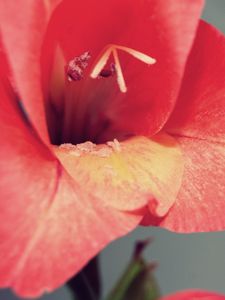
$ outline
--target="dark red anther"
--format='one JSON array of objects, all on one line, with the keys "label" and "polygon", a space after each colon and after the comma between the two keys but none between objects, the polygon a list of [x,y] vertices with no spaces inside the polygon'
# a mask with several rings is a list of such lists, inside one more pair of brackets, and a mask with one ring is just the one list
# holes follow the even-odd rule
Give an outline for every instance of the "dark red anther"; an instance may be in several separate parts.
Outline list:
[{"label": "dark red anther", "polygon": [[110,66],[110,69],[104,69],[100,72],[99,76],[102,77],[106,78],[114,75],[116,70],[115,68],[115,64],[113,62]]},{"label": "dark red anther", "polygon": [[79,56],[76,57],[70,61],[69,62],[65,67],[65,71],[67,76],[67,79],[70,81],[78,81],[82,79],[83,77],[83,72],[86,68],[88,66],[88,62],[91,56],[90,57],[90,52],[87,51],[85,52]]}]

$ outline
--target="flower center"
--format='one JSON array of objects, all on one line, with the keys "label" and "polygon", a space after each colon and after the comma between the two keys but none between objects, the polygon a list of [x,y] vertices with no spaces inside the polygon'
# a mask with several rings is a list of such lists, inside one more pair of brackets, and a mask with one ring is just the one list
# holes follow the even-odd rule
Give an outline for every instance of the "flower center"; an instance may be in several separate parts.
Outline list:
[{"label": "flower center", "polygon": [[121,65],[120,56],[120,52],[127,54],[148,65],[156,63],[155,59],[143,53],[128,47],[113,44],[109,44],[103,50],[93,64],[90,64],[92,57],[92,53],[86,51],[70,60],[65,67],[66,79],[64,91],[62,114],[60,118],[55,117],[55,122],[60,123],[59,128],[59,138],[52,138],[54,144],[78,144],[90,141],[98,144],[104,142],[117,139],[120,140],[132,135],[132,132],[119,132],[115,130],[116,116],[113,112],[116,106],[124,102],[124,98],[129,88],[126,83],[126,79]]}]

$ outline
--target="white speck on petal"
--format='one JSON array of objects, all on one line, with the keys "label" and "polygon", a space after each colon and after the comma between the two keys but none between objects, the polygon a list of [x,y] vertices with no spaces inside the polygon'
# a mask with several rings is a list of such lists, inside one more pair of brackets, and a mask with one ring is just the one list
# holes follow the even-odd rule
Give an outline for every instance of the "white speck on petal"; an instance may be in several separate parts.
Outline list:
[{"label": "white speck on petal", "polygon": [[76,148],[76,146],[70,143],[63,143],[65,144],[61,144],[59,147],[59,148],[67,150],[71,150]]},{"label": "white speck on petal", "polygon": [[79,144],[76,145],[76,148],[81,151],[84,152],[91,152],[96,149],[96,144],[93,143],[89,141],[87,141],[87,142]]},{"label": "white speck on petal", "polygon": [[76,145],[74,145],[70,143],[64,143],[66,144],[61,144],[59,147],[59,148],[67,151],[67,153],[68,153],[74,156],[78,157],[82,154],[81,153],[77,148]]},{"label": "white speck on petal", "polygon": [[107,142],[107,145],[111,147],[115,152],[120,152],[121,150],[121,146],[118,140],[116,139],[115,139],[112,141]]},{"label": "white speck on petal", "polygon": [[112,149],[106,146],[105,146],[103,147],[102,147],[92,152],[93,155],[96,155],[102,157],[110,157],[108,156],[112,155],[113,151],[112,153]]}]

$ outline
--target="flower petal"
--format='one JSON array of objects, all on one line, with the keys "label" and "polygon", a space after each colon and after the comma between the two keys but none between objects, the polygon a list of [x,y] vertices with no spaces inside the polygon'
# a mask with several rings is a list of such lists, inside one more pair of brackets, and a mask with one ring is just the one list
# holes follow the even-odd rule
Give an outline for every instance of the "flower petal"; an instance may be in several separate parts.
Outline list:
[{"label": "flower petal", "polygon": [[110,142],[106,145],[94,145],[89,142],[75,146],[66,144],[55,148],[56,154],[70,175],[77,181],[83,184],[86,190],[103,200],[110,205],[121,210],[131,211],[140,209],[148,204],[152,213],[160,216],[165,215],[174,202],[181,184],[183,168],[183,159],[180,150],[174,140],[174,139],[164,134],[160,134],[151,140],[145,137],[135,137],[120,143],[118,141]]},{"label": "flower petal", "polygon": [[59,1],[60,0],[43,0],[39,1],[33,0],[18,0],[16,4],[12,0],[0,2],[1,35],[2,34],[3,49],[6,53],[12,74],[12,80],[20,98],[23,103],[31,121],[40,134],[47,139],[47,134],[43,104],[40,70],[40,59],[41,47],[43,40],[43,36],[50,13]]},{"label": "flower petal", "polygon": [[194,45],[188,61],[183,82],[178,101],[176,105],[175,110],[166,126],[166,131],[176,134],[184,136],[194,137],[221,142],[225,142],[225,58],[225,36],[216,29],[204,22],[200,22],[198,31]]},{"label": "flower petal", "polygon": [[225,144],[209,142],[192,138],[178,137],[177,140],[181,147],[184,158],[184,173],[181,187],[176,200],[173,206],[165,217],[164,219],[154,219],[149,215],[145,217],[143,224],[151,224],[158,225],[177,232],[194,232],[224,230],[225,226],[224,212],[225,210],[225,179],[224,174],[225,156],[225,152],[224,148]]},{"label": "flower petal", "polygon": [[141,216],[119,212],[99,199],[87,193],[83,187],[78,185],[64,170],[57,159],[39,139],[35,132],[21,117],[19,107],[13,94],[1,86],[4,80],[0,80],[0,129],[1,133],[0,164],[0,257],[5,258],[0,260],[0,287],[11,287],[21,296],[37,296],[46,291],[52,291],[81,269],[93,256],[112,240],[126,233],[135,227],[140,221]]},{"label": "flower petal", "polygon": [[[76,273],[95,255],[107,244],[114,239],[128,232],[136,226],[140,220],[140,216],[130,215],[103,206],[101,201],[93,197],[85,195],[84,191],[78,188],[65,172],[62,172],[59,181],[56,192],[51,199],[46,200],[46,193],[40,194],[33,199],[26,197],[26,201],[22,201],[22,199],[8,198],[9,201],[13,199],[15,203],[13,208],[3,206],[3,211],[1,214],[1,220],[5,225],[0,229],[1,242],[0,249],[1,256],[5,258],[0,263],[0,283],[2,287],[11,286],[20,296],[35,297],[44,292],[50,292],[58,287]],[[37,195],[37,189],[35,189],[35,195]]]},{"label": "flower petal", "polygon": [[166,296],[161,298],[161,300],[195,300],[199,299],[204,300],[223,300],[225,299],[225,295],[219,294],[211,291],[197,290],[186,290],[184,291],[179,291],[170,295]]},{"label": "flower petal", "polygon": [[223,213],[225,206],[225,182],[224,175],[225,153],[225,90],[224,86],[225,74],[224,54],[225,52],[225,39],[218,31],[207,24],[202,22],[200,25],[194,46],[188,62],[183,84],[175,110],[171,118],[166,126],[166,130],[172,134],[180,144],[183,151],[185,161],[183,182],[175,204],[171,209],[165,219],[161,220],[154,220],[149,216],[144,219],[143,223],[155,223],[175,231],[187,232],[202,231],[224,230],[225,224]]},{"label": "flower petal", "polygon": [[[91,79],[96,81],[96,91],[94,87],[90,91],[90,95],[97,94],[96,102],[101,94],[108,106],[104,112],[106,117],[115,126],[126,131],[138,134],[152,134],[159,130],[167,119],[175,103],[188,53],[195,35],[195,31],[203,4],[202,0],[192,1],[167,0],[135,1],[124,0],[108,1],[106,6],[103,0],[93,2],[89,0],[76,2],[68,0],[59,5],[51,19],[48,30],[48,35],[52,45],[47,38],[44,56],[48,57],[48,62],[54,57],[52,48],[59,44],[68,60],[87,51],[91,51],[92,59],[89,66],[93,68],[94,61],[106,46],[113,44],[129,47],[157,59],[157,64],[149,66],[138,60],[128,53],[118,50],[122,69],[127,88],[127,93],[121,93],[116,80],[116,76],[112,79],[102,79],[102,94],[99,90],[98,79]],[[109,88],[109,93],[104,91]],[[108,81],[113,84],[108,85]]]}]

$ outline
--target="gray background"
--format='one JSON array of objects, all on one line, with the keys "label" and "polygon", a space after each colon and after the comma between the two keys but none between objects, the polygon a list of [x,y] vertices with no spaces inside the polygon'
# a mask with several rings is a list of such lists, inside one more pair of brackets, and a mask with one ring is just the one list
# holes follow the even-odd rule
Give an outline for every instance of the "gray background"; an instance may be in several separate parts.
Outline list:
[{"label": "gray background", "polygon": [[[189,288],[202,288],[210,290],[214,290],[225,293],[225,233],[207,233],[187,235],[180,235],[163,230],[159,228],[138,228],[135,232],[121,239],[114,242],[105,249],[101,255],[101,263],[103,287],[104,296],[110,289],[118,278],[122,271],[128,263],[134,244],[136,240],[152,236],[155,240],[151,247],[146,250],[146,258],[149,260],[155,260],[159,262],[159,266],[156,273],[163,295],[177,290]],[[210,22],[225,32],[225,0],[207,0],[204,12],[203,17]],[[66,287],[62,287],[53,293],[37,299],[39,300],[71,300],[70,292]],[[19,300],[9,290],[2,290],[0,293],[0,300]]]}]

